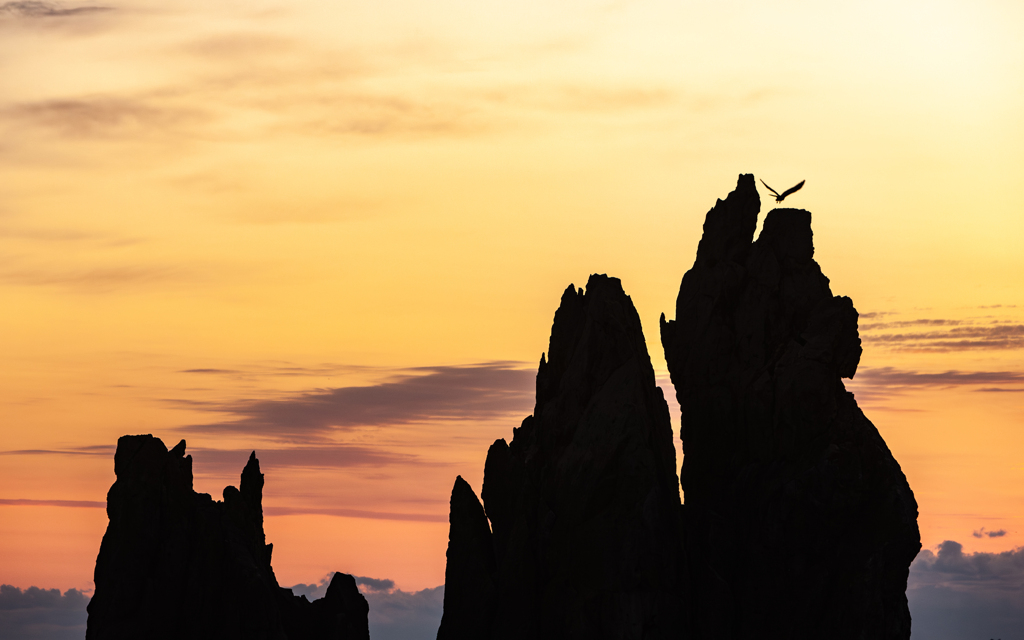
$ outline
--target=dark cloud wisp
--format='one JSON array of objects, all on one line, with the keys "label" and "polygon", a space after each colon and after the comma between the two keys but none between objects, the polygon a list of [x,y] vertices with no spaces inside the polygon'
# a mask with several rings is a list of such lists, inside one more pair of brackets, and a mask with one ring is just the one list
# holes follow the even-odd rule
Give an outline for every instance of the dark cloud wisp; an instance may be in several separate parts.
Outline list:
[{"label": "dark cloud wisp", "polygon": [[113,7],[99,6],[82,6],[66,8],[54,3],[43,2],[39,0],[21,0],[0,4],[0,13],[5,13],[27,17],[38,18],[70,17],[112,11]]},{"label": "dark cloud wisp", "polygon": [[876,387],[895,388],[905,388],[910,387],[923,388],[927,387],[938,388],[1000,384],[1024,384],[1024,372],[1010,371],[968,371],[948,370],[943,372],[927,373],[890,367],[862,368],[856,375],[858,382]]},{"label": "dark cloud wisp", "polygon": [[234,420],[188,426],[187,430],[205,432],[240,432],[270,437],[291,439],[323,436],[332,430],[364,426],[379,426],[443,420],[484,420],[511,414],[525,414],[532,409],[535,375],[533,371],[518,368],[510,363],[488,363],[469,366],[431,367],[412,370],[396,379],[375,385],[321,389],[282,399],[268,400],[256,399],[202,407],[206,411],[228,414]]},{"label": "dark cloud wisp", "polygon": [[[984,324],[967,321],[936,319],[921,319],[919,320],[869,323],[861,326],[863,340],[868,344],[903,351],[945,352],[971,350],[1009,350],[1024,349],[1024,324],[994,321]],[[879,331],[915,327],[926,327],[932,330],[918,331],[873,333]]]},{"label": "dark cloud wisp", "polygon": [[[383,449],[369,446],[340,443],[325,443],[315,446],[300,446],[284,448],[257,448],[255,452],[263,469],[285,468],[320,468],[377,467],[392,464],[411,464],[419,459],[413,455],[393,452]],[[188,453],[193,456],[195,471],[206,473],[232,475],[239,473],[248,459],[251,449],[233,449],[189,448]]]},{"label": "dark cloud wisp", "polygon": [[[425,461],[415,454],[403,453],[369,445],[326,442],[315,445],[261,448],[254,449],[263,469],[297,468],[334,469],[360,467],[380,467],[390,465],[430,465],[443,464]],[[186,451],[194,460],[194,472],[200,475],[217,476],[236,476],[244,467],[253,449],[190,448]],[[0,455],[65,456],[89,456],[113,459],[116,447],[112,445],[98,445],[63,450],[56,449],[16,450],[0,451]],[[0,505],[86,507],[105,505],[98,503],[69,500],[37,500],[18,499],[14,500],[0,500]],[[174,445],[169,439],[164,444]]]},{"label": "dark cloud wisp", "polygon": [[[853,380],[845,383],[848,389],[854,392],[859,402],[875,404],[889,400],[894,396],[913,391],[936,389],[961,389],[971,392],[1024,392],[1024,372],[1016,371],[969,371],[949,370],[941,372],[922,372],[886,366],[888,367],[865,367],[860,369]],[[1001,385],[996,387],[987,385]]]},{"label": "dark cloud wisp", "polygon": [[29,449],[0,451],[0,455],[63,455],[113,457],[117,447],[113,445],[89,445],[91,446],[78,447],[66,449]]},{"label": "dark cloud wisp", "polygon": [[0,505],[5,506],[45,506],[75,508],[105,508],[107,503],[98,501],[64,500],[47,500],[25,499],[0,499]]}]

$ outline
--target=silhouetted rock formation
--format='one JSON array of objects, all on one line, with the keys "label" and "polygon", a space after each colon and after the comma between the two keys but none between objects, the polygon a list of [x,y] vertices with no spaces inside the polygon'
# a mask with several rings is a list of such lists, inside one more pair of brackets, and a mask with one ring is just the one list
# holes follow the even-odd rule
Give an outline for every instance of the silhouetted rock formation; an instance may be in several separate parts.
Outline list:
[{"label": "silhouetted rock formation", "polygon": [[680,503],[669,414],[661,390],[657,387],[638,315],[618,279],[593,275],[585,293],[570,286],[564,293],[554,319],[547,361],[542,357],[537,377],[536,409],[515,432],[510,446],[498,439],[488,452],[482,493],[487,516],[467,483],[458,477],[452,495],[444,614],[438,640],[500,638],[677,638],[680,621]]},{"label": "silhouetted rock formation", "polygon": [[95,570],[95,593],[88,607],[88,640],[155,639],[279,640],[307,638],[368,639],[368,607],[352,576],[335,573],[324,598],[311,602],[279,586],[270,564],[272,548],[264,539],[262,504],[263,477],[254,451],[242,473],[240,487],[226,486],[221,503],[193,491],[192,458],[185,455],[184,439],[169,452],[160,440],[150,435],[120,437],[115,456],[116,479],[107,496],[108,527],[102,542]]},{"label": "silhouetted rock formation", "polygon": [[689,637],[702,639],[757,638],[909,638],[910,620],[905,594],[909,565],[920,548],[916,501],[901,470],[878,433],[840,381],[854,376],[861,353],[856,312],[849,298],[834,297],[813,256],[810,212],[790,208],[769,211],[757,242],[752,242],[760,206],[753,175],[742,175],[735,191],[708,212],[694,265],[683,277],[673,322],[662,322],[662,341],[682,414],[681,434],[685,455],[681,479],[685,500],[685,547],[689,573]]}]

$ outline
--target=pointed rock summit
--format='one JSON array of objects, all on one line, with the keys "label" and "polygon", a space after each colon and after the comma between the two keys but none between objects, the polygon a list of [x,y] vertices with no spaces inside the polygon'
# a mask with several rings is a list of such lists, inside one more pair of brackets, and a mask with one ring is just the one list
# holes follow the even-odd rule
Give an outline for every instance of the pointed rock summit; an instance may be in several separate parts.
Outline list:
[{"label": "pointed rock summit", "polygon": [[760,202],[752,175],[741,175],[736,190],[708,212],[694,265],[683,278],[677,300],[675,321],[662,322],[662,343],[680,407],[684,459],[681,480],[685,501],[684,548],[688,566],[689,637],[704,639],[758,638],[905,639],[910,637],[910,616],[905,595],[909,566],[920,547],[916,501],[904,475],[875,427],[862,413],[840,379],[854,377],[861,353],[856,313],[850,298],[834,296],[814,257],[810,212],[796,209],[774,209],[768,213],[757,241],[753,239]]},{"label": "pointed rock summit", "polygon": [[680,610],[680,504],[668,407],[655,379],[637,312],[618,279],[594,274],[583,291],[569,285],[555,314],[548,353],[539,365],[535,411],[515,430],[511,444],[498,439],[488,451],[482,495],[483,509],[468,484],[458,477],[452,493],[444,615],[438,635],[439,640],[505,638],[677,638]]},{"label": "pointed rock summit", "polygon": [[352,576],[336,572],[324,598],[311,602],[279,586],[271,565],[272,545],[266,543],[263,527],[262,496],[264,478],[254,451],[242,473],[239,488],[225,487],[222,503],[193,490],[192,456],[186,456],[184,439],[169,452],[161,440],[150,435],[120,437],[115,455],[115,481],[106,497],[109,523],[101,545],[94,576],[95,593],[88,607],[87,640],[178,640],[184,638],[219,640],[284,640],[300,638],[330,638],[336,640],[368,640],[368,607]]}]

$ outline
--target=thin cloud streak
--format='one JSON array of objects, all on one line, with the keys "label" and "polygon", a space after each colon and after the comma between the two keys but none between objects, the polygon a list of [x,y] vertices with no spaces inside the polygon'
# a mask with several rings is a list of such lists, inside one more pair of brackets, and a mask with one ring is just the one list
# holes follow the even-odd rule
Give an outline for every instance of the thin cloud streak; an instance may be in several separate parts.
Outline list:
[{"label": "thin cloud streak", "polygon": [[[942,372],[922,372],[886,366],[860,369],[854,379],[845,383],[848,389],[854,392],[859,402],[876,405],[874,408],[884,408],[877,405],[894,397],[916,390],[961,389],[973,392],[1024,392],[1024,372],[1014,371],[969,371],[949,370]],[[889,407],[890,411],[910,411],[910,409],[900,409]],[[1012,385],[1023,385],[1019,388],[1012,388]],[[993,387],[994,384],[1007,386]]]},{"label": "thin cloud streak", "polygon": [[321,515],[365,519],[448,523],[448,516],[444,514],[422,514],[389,512],[344,508],[318,507],[314,506],[303,507],[266,506],[263,511],[266,516]]},{"label": "thin cloud streak", "polygon": [[971,386],[983,384],[1005,384],[1024,383],[1024,372],[1006,371],[983,371],[965,372],[956,370],[934,373],[925,373],[888,367],[867,368],[859,371],[856,377],[859,382],[876,387],[934,387],[945,388],[957,386]]},{"label": "thin cloud streak", "polygon": [[0,505],[7,506],[35,506],[56,507],[79,508],[106,508],[106,502],[94,501],[62,500],[45,500],[23,499],[0,499]]},{"label": "thin cloud streak", "polygon": [[222,375],[234,377],[320,377],[352,373],[380,372],[387,371],[377,367],[354,365],[327,364],[302,366],[284,362],[271,361],[265,364],[234,368],[200,367],[178,370],[178,373],[209,375]]},{"label": "thin cloud streak", "polygon": [[[916,326],[958,326],[962,325],[966,322],[961,320],[937,319],[917,319],[913,320],[876,322],[860,324],[859,329],[863,331],[868,331]],[[861,314],[862,318],[868,314]]]},{"label": "thin cloud streak", "polygon": [[[345,444],[323,444],[315,446],[284,448],[256,448],[255,453],[263,469],[285,468],[302,468],[329,469],[357,467],[380,467],[394,464],[417,465],[431,464],[414,455],[397,453],[378,448]],[[216,473],[237,474],[244,467],[252,449],[231,449],[189,448],[189,454],[193,456],[194,464],[205,473],[210,473],[212,468]]]},{"label": "thin cloud streak", "polygon": [[93,445],[95,446],[82,447],[67,449],[29,449],[0,451],[0,455],[72,455],[79,456],[83,455],[90,456],[113,457],[116,447],[112,445]]},{"label": "thin cloud streak", "polygon": [[137,245],[145,241],[139,238],[121,237],[89,232],[63,229],[30,228],[6,226],[0,226],[0,239],[50,243],[76,243],[89,244],[106,248],[115,248]]},{"label": "thin cloud streak", "polygon": [[[110,96],[91,96],[16,104],[3,109],[3,114],[22,123],[52,130],[63,136],[79,138],[125,136],[136,136],[144,132],[167,134],[179,131],[183,125],[193,125],[208,121],[209,117],[193,108],[172,107],[168,102],[151,98]],[[156,101],[164,106],[153,106]]]},{"label": "thin cloud streak", "polygon": [[[284,448],[255,448],[256,454],[264,469],[287,468],[334,469],[358,467],[381,467],[391,465],[418,466],[443,466],[444,463],[426,461],[416,455],[396,452],[368,446],[339,443],[322,443],[315,446],[300,446]],[[245,466],[252,448],[238,449],[198,448],[190,447],[187,453],[193,457],[195,472],[204,475],[237,475]],[[0,451],[0,455],[65,455],[102,457],[112,459],[115,453],[115,446],[103,445],[68,449],[35,449]],[[55,503],[60,501],[43,501]]]},{"label": "thin cloud streak", "polygon": [[[997,324],[981,325],[961,323],[957,321],[909,321],[918,323],[931,322],[934,326],[941,322],[950,327],[947,331],[936,331],[897,333],[867,334],[862,336],[864,342],[893,350],[927,352],[946,352],[972,350],[1015,350],[1024,348],[1024,324]],[[898,323],[876,323],[875,326],[887,325],[892,327],[905,326]],[[868,330],[869,325],[865,325],[864,330]]]},{"label": "thin cloud streak", "polygon": [[99,6],[83,6],[68,8],[63,8],[58,5],[37,0],[23,0],[8,2],[0,5],[0,13],[5,13],[32,18],[70,17],[113,11],[113,7]]},{"label": "thin cloud streak", "polygon": [[501,362],[467,366],[431,367],[415,369],[397,379],[370,386],[321,389],[278,400],[244,400],[227,404],[195,405],[196,409],[228,414],[237,418],[231,421],[193,425],[182,428],[187,431],[206,433],[245,433],[271,438],[302,438],[321,437],[335,430],[367,426],[382,426],[445,420],[486,420],[505,415],[527,413],[532,409],[535,380],[535,371],[516,368],[512,363]]},{"label": "thin cloud streak", "polygon": [[75,269],[41,268],[27,268],[0,270],[0,282],[12,285],[36,287],[60,287],[84,293],[106,293],[127,287],[139,287],[149,285],[153,283],[188,279],[181,268],[167,267],[119,266]]}]

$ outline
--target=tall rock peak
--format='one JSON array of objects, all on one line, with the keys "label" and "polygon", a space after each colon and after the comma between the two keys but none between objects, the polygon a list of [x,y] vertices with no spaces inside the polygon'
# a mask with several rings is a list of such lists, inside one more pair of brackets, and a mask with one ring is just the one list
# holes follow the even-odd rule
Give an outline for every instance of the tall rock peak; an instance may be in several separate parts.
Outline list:
[{"label": "tall rock peak", "polygon": [[902,471],[879,434],[844,387],[840,378],[854,376],[861,353],[856,311],[849,298],[835,296],[815,260],[809,211],[777,208],[768,213],[759,237],[752,241],[759,205],[752,176],[742,175],[735,191],[708,212],[696,260],[682,279],[673,322],[662,321],[662,343],[681,411],[682,436],[685,457],[680,481],[686,498],[684,536],[689,585],[690,638],[816,637],[841,638],[909,638],[910,619],[905,592],[909,565],[920,547],[916,503]]},{"label": "tall rock peak", "polygon": [[[480,511],[473,491],[459,477],[452,492],[445,609],[438,640],[458,638],[675,638],[679,626],[680,570],[679,492],[667,405],[656,382],[637,312],[618,279],[593,274],[584,290],[567,287],[554,318],[548,352],[538,371],[536,410],[515,431],[511,444],[498,439],[488,451],[483,484],[484,511]],[[450,583],[458,589],[461,595],[447,591]]]}]

